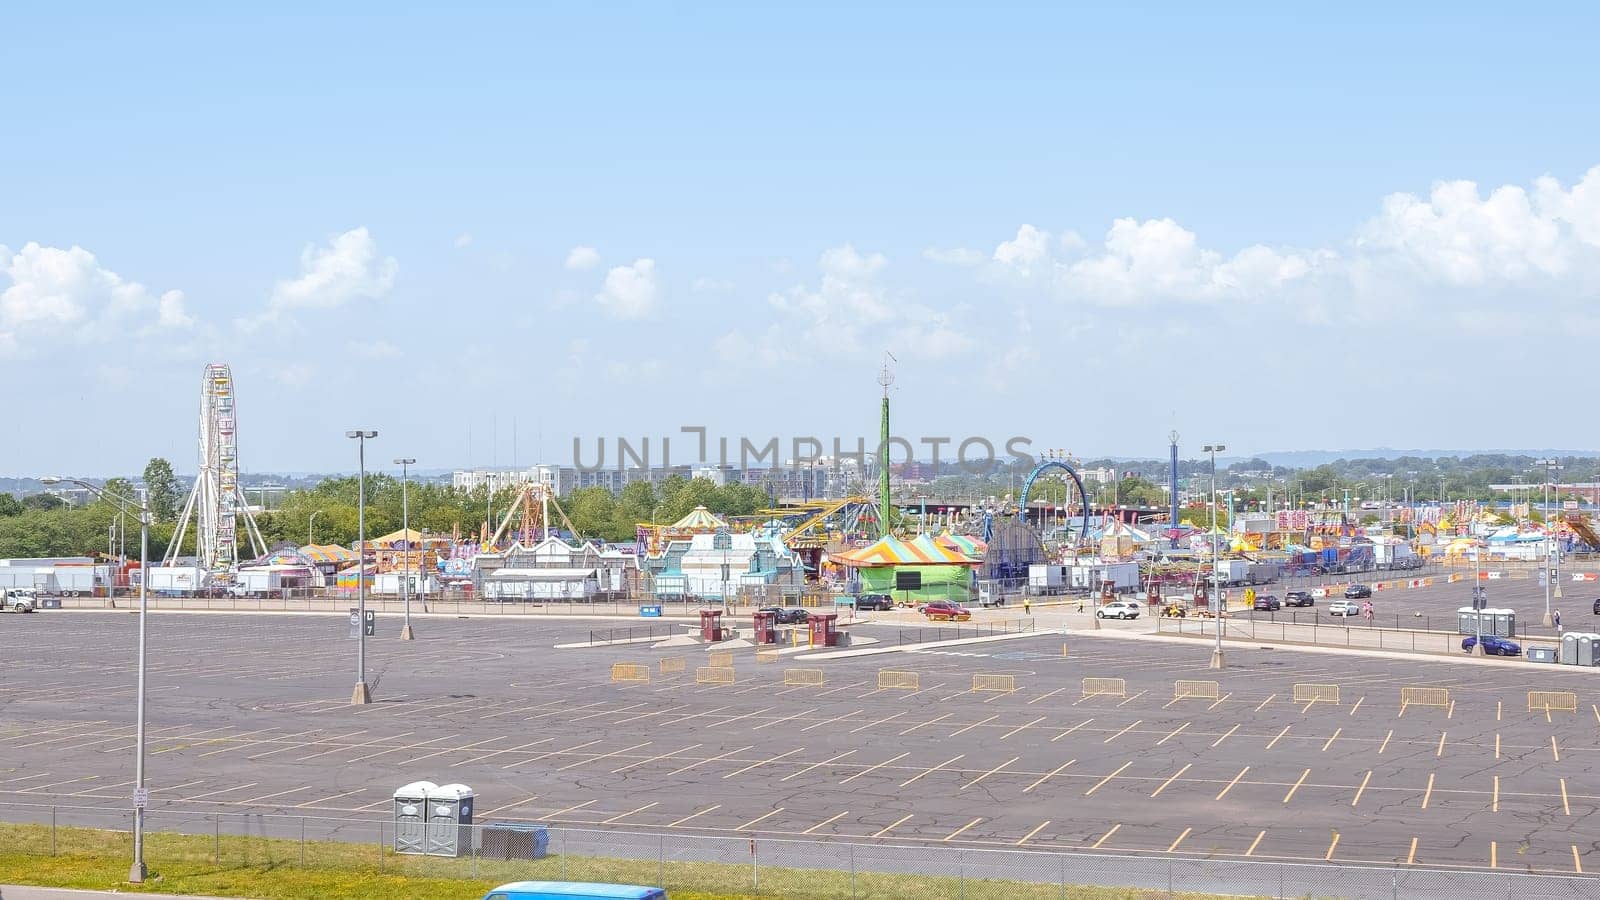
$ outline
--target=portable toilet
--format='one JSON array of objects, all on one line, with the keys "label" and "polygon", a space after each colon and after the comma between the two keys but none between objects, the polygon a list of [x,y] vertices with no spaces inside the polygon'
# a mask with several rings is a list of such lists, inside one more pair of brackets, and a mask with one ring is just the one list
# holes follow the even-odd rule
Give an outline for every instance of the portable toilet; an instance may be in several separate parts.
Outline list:
[{"label": "portable toilet", "polygon": [[1567,632],[1562,636],[1559,663],[1569,665],[1577,665],[1578,657],[1578,640],[1581,633],[1573,632]]},{"label": "portable toilet", "polygon": [[1458,633],[1466,635],[1467,634],[1476,634],[1476,626],[1477,610],[1471,607],[1461,607],[1457,609],[1458,621]]},{"label": "portable toilet", "polygon": [[699,613],[702,639],[708,642],[718,642],[722,640],[722,629],[720,621],[722,614],[722,610],[708,609],[701,609]]},{"label": "portable toilet", "polygon": [[394,823],[395,827],[393,848],[396,853],[409,854],[426,854],[426,832],[427,798],[430,792],[438,789],[436,784],[426,781],[418,781],[398,788],[393,795]]},{"label": "portable toilet", "polygon": [[427,793],[426,818],[427,854],[454,857],[459,855],[463,849],[471,850],[473,843],[471,839],[474,791],[464,784],[449,784],[435,787]]},{"label": "portable toilet", "polygon": [[1580,666],[1587,666],[1591,667],[1597,665],[1596,654],[1596,643],[1600,636],[1593,633],[1582,633],[1578,635],[1577,645],[1576,664]]},{"label": "portable toilet", "polygon": [[776,613],[768,611],[755,611],[753,615],[754,641],[758,644],[776,643],[777,638],[776,627]]},{"label": "portable toilet", "polygon": [[1488,618],[1485,624],[1485,632],[1491,634],[1504,637],[1511,637],[1515,635],[1515,611],[1508,608],[1484,609],[1485,614]]}]

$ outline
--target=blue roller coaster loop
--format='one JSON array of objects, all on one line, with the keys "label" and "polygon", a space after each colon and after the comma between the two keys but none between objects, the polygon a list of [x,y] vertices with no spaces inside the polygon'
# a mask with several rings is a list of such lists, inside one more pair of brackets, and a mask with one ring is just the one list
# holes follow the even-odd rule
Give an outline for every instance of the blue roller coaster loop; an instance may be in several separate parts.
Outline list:
[{"label": "blue roller coaster loop", "polygon": [[1026,521],[1030,493],[1035,480],[1043,473],[1055,469],[1065,472],[1076,485],[1079,492],[1081,515],[1081,523],[1077,541],[1081,545],[1087,541],[1089,510],[1085,486],[1077,472],[1062,460],[1048,459],[1039,463],[1026,478],[1019,500],[1018,511],[1019,521]]}]

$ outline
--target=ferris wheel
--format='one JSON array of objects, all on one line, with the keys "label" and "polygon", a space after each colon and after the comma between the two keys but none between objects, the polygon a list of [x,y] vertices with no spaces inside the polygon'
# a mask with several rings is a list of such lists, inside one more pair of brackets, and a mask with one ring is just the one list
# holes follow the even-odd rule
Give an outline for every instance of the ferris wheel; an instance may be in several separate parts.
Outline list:
[{"label": "ferris wheel", "polygon": [[243,496],[239,483],[236,401],[230,366],[214,362],[206,367],[202,382],[199,425],[199,469],[194,485],[186,502],[164,565],[172,565],[181,549],[191,518],[195,525],[197,565],[213,573],[230,571],[239,561],[237,542],[239,519],[243,515],[246,534],[257,556],[265,555],[266,547]]}]

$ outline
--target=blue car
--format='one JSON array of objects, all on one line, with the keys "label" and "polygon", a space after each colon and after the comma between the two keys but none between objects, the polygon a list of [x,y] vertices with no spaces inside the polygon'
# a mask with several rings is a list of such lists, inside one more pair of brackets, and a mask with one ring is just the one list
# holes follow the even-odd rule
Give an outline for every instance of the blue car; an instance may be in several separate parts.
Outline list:
[{"label": "blue car", "polygon": [[667,893],[660,888],[641,886],[597,883],[538,881],[526,881],[507,884],[496,888],[487,894],[482,900],[667,900]]},{"label": "blue car", "polygon": [[[1507,638],[1489,635],[1484,635],[1483,640],[1484,655],[1521,656],[1522,650],[1519,644]],[[1477,642],[1476,636],[1467,636],[1462,642],[1462,650],[1469,653],[1473,651]]]}]

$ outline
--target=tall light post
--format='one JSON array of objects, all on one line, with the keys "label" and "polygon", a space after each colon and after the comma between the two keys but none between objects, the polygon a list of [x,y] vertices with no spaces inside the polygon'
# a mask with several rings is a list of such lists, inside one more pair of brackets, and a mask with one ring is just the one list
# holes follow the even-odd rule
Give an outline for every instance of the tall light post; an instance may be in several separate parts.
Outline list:
[{"label": "tall light post", "polygon": [[308,531],[307,546],[313,545],[313,525],[316,517],[322,514],[323,510],[316,510],[311,513],[308,519]]},{"label": "tall light post", "polygon": [[137,502],[78,479],[64,479],[59,476],[47,476],[40,479],[42,484],[53,485],[67,481],[115,503],[124,511],[130,507],[137,511],[141,529],[141,569],[137,647],[136,724],[133,841],[133,857],[129,874],[130,883],[144,883],[147,873],[144,857],[144,815],[148,797],[145,778],[146,652],[149,529],[151,521],[147,495],[142,495]]},{"label": "tall light post", "polygon": [[367,542],[364,517],[365,494],[364,489],[365,468],[364,463],[364,450],[365,440],[375,438],[378,433],[374,430],[352,430],[346,432],[346,437],[358,441],[358,559],[357,574],[358,596],[358,628],[357,677],[351,700],[352,705],[365,705],[371,703],[371,693],[365,677],[366,612],[365,608],[366,560]]},{"label": "tall light post", "polygon": [[[1552,511],[1550,503],[1551,484],[1556,472],[1559,468],[1558,461],[1552,458],[1537,460],[1537,464],[1544,467],[1543,490],[1543,500],[1545,524],[1547,530],[1544,580],[1545,607],[1543,619],[1543,625],[1550,628],[1553,624],[1552,609],[1552,596],[1560,598],[1559,571],[1559,557],[1556,549],[1557,533],[1557,520]],[[1555,497],[1559,502],[1559,489]]]},{"label": "tall light post", "polygon": [[1209,444],[1203,446],[1203,451],[1210,455],[1211,494],[1211,524],[1212,560],[1213,570],[1211,579],[1213,590],[1218,599],[1215,611],[1216,633],[1215,647],[1210,664],[1211,669],[1221,669],[1225,667],[1225,660],[1222,642],[1222,634],[1226,612],[1226,602],[1222,597],[1222,591],[1218,589],[1216,576],[1219,553],[1218,530],[1217,526],[1218,498],[1216,482],[1216,453],[1226,450],[1226,446],[1221,444]]},{"label": "tall light post", "polygon": [[410,557],[412,550],[409,534],[408,501],[408,467],[416,462],[416,458],[395,458],[394,463],[402,466],[402,533],[405,537],[405,545],[402,574],[402,589],[404,604],[404,623],[400,639],[404,641],[413,641],[414,637],[410,615],[410,582],[411,574]]}]

